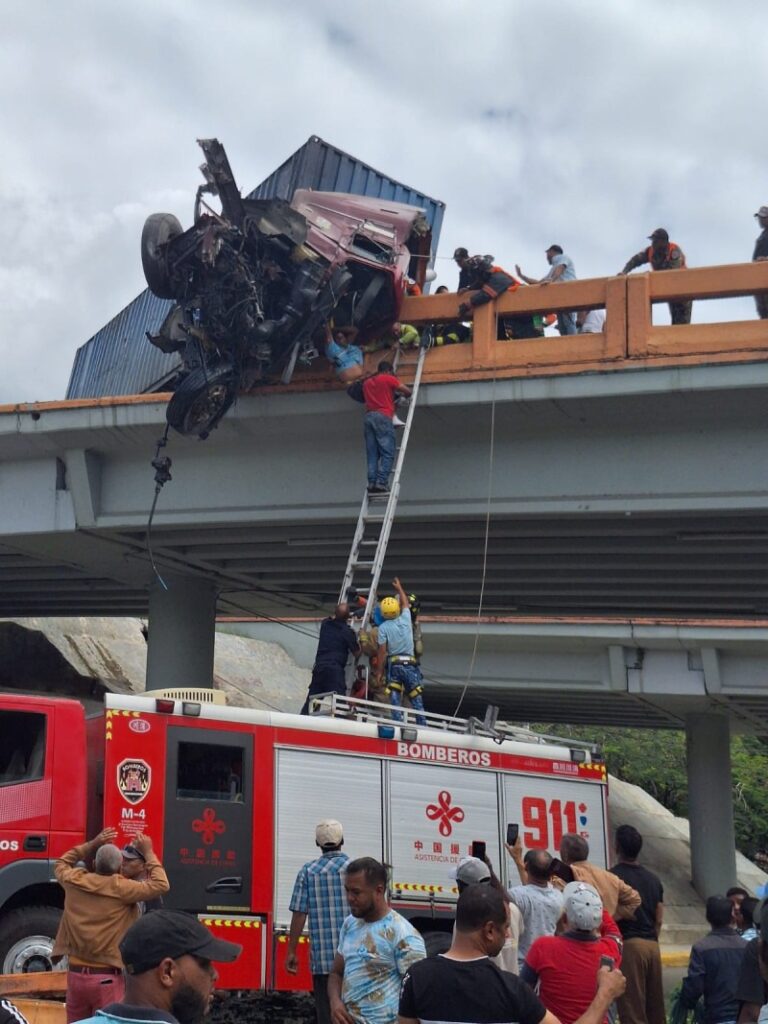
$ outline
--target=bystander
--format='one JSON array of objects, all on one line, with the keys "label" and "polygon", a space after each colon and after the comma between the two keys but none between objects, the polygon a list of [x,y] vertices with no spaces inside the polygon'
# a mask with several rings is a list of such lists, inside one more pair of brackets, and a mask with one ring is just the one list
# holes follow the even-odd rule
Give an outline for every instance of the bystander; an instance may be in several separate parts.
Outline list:
[{"label": "bystander", "polygon": [[706,918],[712,930],[692,947],[687,974],[683,981],[680,1000],[683,1009],[693,1008],[699,999],[703,996],[705,1024],[734,1024],[738,1018],[739,1002],[737,994],[744,953],[747,944],[738,934],[734,926],[732,902],[725,896],[712,896],[706,900]]},{"label": "bystander", "polygon": [[575,881],[584,881],[594,886],[600,894],[604,909],[617,921],[634,917],[636,910],[641,906],[641,898],[638,892],[617,875],[589,862],[589,845],[583,837],[574,833],[566,833],[562,838],[560,845],[560,858],[565,865],[569,867]]},{"label": "bystander", "polygon": [[522,963],[532,943],[541,936],[553,935],[562,912],[564,896],[550,882],[552,871],[552,857],[545,849],[528,850],[524,857],[520,837],[513,846],[505,845],[517,868],[521,884],[510,888],[509,897],[522,913],[523,928],[518,947],[518,960]]}]

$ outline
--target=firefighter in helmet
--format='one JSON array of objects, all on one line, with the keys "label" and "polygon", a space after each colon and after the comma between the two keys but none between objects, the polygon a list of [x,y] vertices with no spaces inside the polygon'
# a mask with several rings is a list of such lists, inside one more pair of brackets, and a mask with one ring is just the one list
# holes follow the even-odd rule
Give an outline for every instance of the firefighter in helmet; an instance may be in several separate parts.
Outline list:
[{"label": "firefighter in helmet", "polygon": [[415,653],[412,617],[409,599],[399,579],[395,578],[393,582],[397,596],[384,597],[379,604],[383,620],[378,629],[378,650],[377,685],[381,684],[384,671],[386,675],[386,691],[393,709],[392,716],[396,721],[403,721],[401,710],[403,695],[407,696],[413,708],[417,713],[417,724],[426,726],[426,720],[420,712],[424,711],[422,676]]}]

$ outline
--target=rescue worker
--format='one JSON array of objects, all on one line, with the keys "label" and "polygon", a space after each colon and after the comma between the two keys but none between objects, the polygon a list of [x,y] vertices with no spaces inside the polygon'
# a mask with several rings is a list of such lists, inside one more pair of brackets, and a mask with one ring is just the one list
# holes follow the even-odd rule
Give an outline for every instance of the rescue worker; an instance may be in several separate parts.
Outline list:
[{"label": "rescue worker", "polygon": [[349,654],[356,658],[359,654],[360,650],[356,635],[348,623],[351,614],[349,606],[345,601],[336,606],[333,615],[324,619],[320,627],[319,639],[309,689],[300,713],[304,715],[309,714],[309,703],[312,696],[317,694],[334,693],[345,695],[347,691],[345,673]]},{"label": "rescue worker", "polygon": [[414,654],[417,664],[420,665],[423,654],[423,637],[421,627],[418,618],[420,611],[420,602],[416,594],[412,593],[408,596],[408,601],[411,614],[414,648]]},{"label": "rescue worker", "polygon": [[[755,215],[762,230],[761,234],[756,241],[752,259],[754,262],[768,261],[768,206],[761,206]],[[768,291],[755,294],[755,299],[758,316],[762,319],[768,319]]]},{"label": "rescue worker", "polygon": [[[435,344],[438,348],[446,345],[463,343],[471,340],[471,328],[466,324],[456,321],[448,323],[438,324]],[[441,285],[436,290],[436,294],[447,294],[449,290],[446,285]]]},{"label": "rescue worker", "polygon": [[395,458],[396,448],[394,422],[396,396],[401,395],[407,398],[411,396],[411,389],[393,375],[393,364],[383,360],[378,366],[377,372],[363,382],[363,392],[366,411],[364,427],[366,450],[368,485],[368,493],[386,493],[389,488],[389,478]]},{"label": "rescue worker", "polygon": [[[553,283],[575,280],[576,276],[573,261],[564,252],[560,245],[553,244],[546,250],[545,255],[551,269],[545,277],[540,279],[533,279],[523,274],[518,264],[516,268],[516,272],[523,282],[529,285],[547,285]],[[563,311],[557,314],[558,329],[561,336],[577,334],[576,313]]]},{"label": "rescue worker", "polygon": [[420,712],[424,712],[422,674],[415,655],[412,617],[408,597],[399,579],[395,578],[393,582],[398,597],[386,597],[381,600],[380,607],[383,620],[378,629],[378,662],[376,684],[381,685],[383,672],[387,673],[385,692],[393,709],[392,716],[395,721],[403,721],[403,716],[400,710],[403,694],[407,695],[413,708],[417,713],[416,720],[418,725],[426,725],[426,720]]},{"label": "rescue worker", "polygon": [[[652,244],[646,249],[639,252],[628,261],[619,274],[625,275],[635,268],[650,263],[653,270],[686,269],[685,255],[678,245],[670,242],[668,232],[662,228],[658,228],[648,237]],[[672,324],[687,324],[691,322],[692,300],[669,302],[669,307]]]},{"label": "rescue worker", "polygon": [[[493,256],[474,256],[466,264],[472,287],[479,289],[470,296],[468,301],[462,303],[459,308],[459,317],[469,316],[475,308],[494,300],[507,291],[516,291],[519,287],[519,282],[502,268],[493,264]],[[530,313],[521,315],[498,317],[498,338],[504,341],[508,338],[521,339],[539,336]]]},{"label": "rescue worker", "polygon": [[467,248],[460,247],[454,250],[453,258],[459,269],[459,280],[457,290],[459,292],[466,290],[472,287],[472,272],[470,266],[470,258]]}]

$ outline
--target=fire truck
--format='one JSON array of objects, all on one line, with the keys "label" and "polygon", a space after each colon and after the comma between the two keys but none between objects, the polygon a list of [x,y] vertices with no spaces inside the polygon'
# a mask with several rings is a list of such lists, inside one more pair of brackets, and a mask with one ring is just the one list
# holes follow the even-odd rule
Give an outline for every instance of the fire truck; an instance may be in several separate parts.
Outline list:
[{"label": "fire truck", "polygon": [[503,882],[517,885],[516,870],[503,851],[507,823],[518,823],[524,847],[557,850],[564,832],[578,832],[588,839],[593,862],[606,864],[606,769],[595,748],[505,725],[489,714],[484,721],[428,714],[427,727],[392,721],[383,705],[337,697],[319,699],[310,717],[225,706],[215,691],[170,691],[144,696],[107,695],[102,712],[89,717],[77,701],[39,696],[0,694],[0,968],[3,973],[47,970],[64,896],[52,873],[56,858],[108,825],[117,828],[121,846],[141,831],[150,835],[171,882],[165,905],[196,913],[215,934],[241,943],[245,951],[235,964],[221,965],[221,988],[299,991],[311,988],[306,938],[299,944],[299,974],[285,970],[292,887],[300,866],[317,855],[313,827],[322,818],[338,818],[344,826],[344,849],[352,858],[370,854],[390,866],[392,905],[423,933],[429,953],[448,948],[457,893],[450,871],[480,839]]}]

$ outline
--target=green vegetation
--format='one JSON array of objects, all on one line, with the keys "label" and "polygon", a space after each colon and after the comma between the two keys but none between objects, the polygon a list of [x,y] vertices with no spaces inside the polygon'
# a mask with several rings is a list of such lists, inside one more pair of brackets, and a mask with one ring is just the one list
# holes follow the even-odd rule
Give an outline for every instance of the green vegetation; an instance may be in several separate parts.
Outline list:
[{"label": "green vegetation", "polygon": [[[687,790],[685,737],[683,732],[672,730],[631,730],[622,728],[547,725],[534,727],[546,732],[571,736],[598,743],[602,746],[610,773],[623,780],[640,786],[676,815],[687,818]],[[768,743],[753,736],[733,737],[731,748],[736,839],[738,849],[751,858],[760,849],[768,848]]]}]

